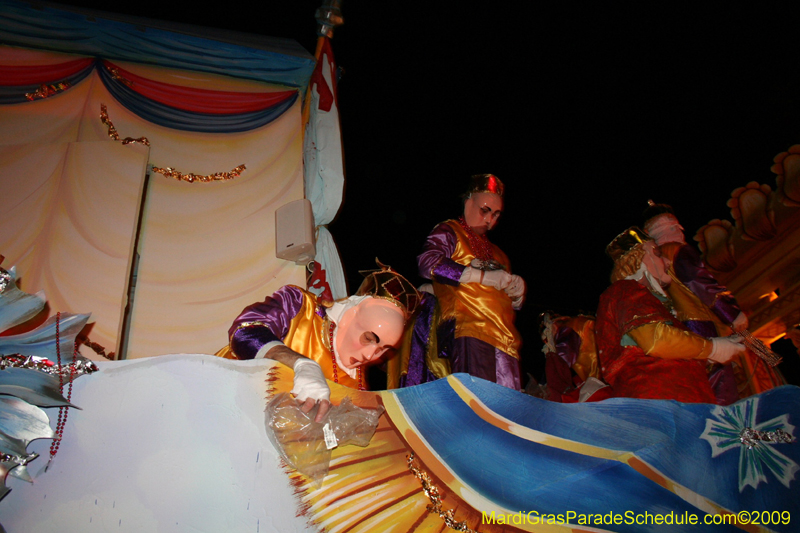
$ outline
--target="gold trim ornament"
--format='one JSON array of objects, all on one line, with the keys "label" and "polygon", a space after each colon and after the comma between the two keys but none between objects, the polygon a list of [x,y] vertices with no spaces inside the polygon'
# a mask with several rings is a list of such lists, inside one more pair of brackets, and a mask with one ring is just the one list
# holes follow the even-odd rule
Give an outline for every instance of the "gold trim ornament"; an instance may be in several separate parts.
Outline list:
[{"label": "gold trim ornament", "polygon": [[611,274],[611,282],[613,283],[629,276],[637,272],[641,266],[641,262],[646,253],[642,244],[653,239],[639,227],[633,226],[616,236],[606,248],[606,253],[612,260],[614,264]]},{"label": "gold trim ornament", "polygon": [[407,321],[415,313],[421,300],[421,296],[415,287],[406,279],[387,265],[382,264],[376,257],[376,263],[381,269],[370,271],[359,271],[365,278],[356,293],[357,297],[366,295],[387,300],[401,308]]},{"label": "gold trim ornament", "polygon": [[141,137],[136,139],[128,137],[121,139],[116,129],[110,119],[107,112],[107,107],[105,104],[101,104],[100,121],[108,127],[108,136],[116,141],[120,141],[124,145],[135,143],[139,143],[146,146],[150,146],[149,140],[145,137]]},{"label": "gold trim ornament", "polygon": [[134,87],[134,82],[122,76],[119,72],[119,68],[108,66],[110,65],[105,65],[106,69],[114,80],[119,82],[129,87]]},{"label": "gold trim ornament", "polygon": [[[189,183],[200,182],[206,183],[216,181],[226,181],[239,177],[246,168],[245,164],[242,164],[227,172],[219,172],[208,175],[202,175],[191,173],[185,174],[171,167],[160,167],[152,166],[151,170],[168,178],[173,178],[180,181],[184,181]],[[139,143],[146,146],[150,146],[149,140],[145,137],[141,137],[136,139],[129,137],[122,139],[108,116],[107,107],[105,104],[101,104],[101,111],[100,116],[101,122],[108,127],[108,136],[116,141],[120,141],[124,145],[135,143]]]},{"label": "gold trim ornament", "polygon": [[32,101],[38,98],[44,99],[69,89],[72,85],[68,82],[60,82],[53,84],[42,84],[34,93],[25,93],[26,100]]},{"label": "gold trim ornament", "polygon": [[161,174],[165,177],[187,182],[189,183],[198,182],[206,183],[216,181],[224,181],[231,180],[239,176],[247,168],[243,163],[228,172],[220,172],[209,175],[200,175],[192,173],[188,174],[184,174],[170,167],[163,168],[153,166],[151,171]]},{"label": "gold trim ornament", "polygon": [[428,474],[415,465],[415,455],[412,451],[407,458],[408,469],[420,482],[424,493],[432,503],[426,507],[429,513],[437,514],[444,522],[446,526],[453,530],[469,533],[478,533],[474,530],[469,528],[466,521],[458,522],[455,519],[455,511],[452,509],[444,510],[442,506],[442,499],[440,490],[433,482]]},{"label": "gold trim ornament", "polygon": [[606,246],[606,254],[615,262],[634,249],[638,246],[648,241],[652,240],[650,236],[638,227],[632,226],[619,234]]}]

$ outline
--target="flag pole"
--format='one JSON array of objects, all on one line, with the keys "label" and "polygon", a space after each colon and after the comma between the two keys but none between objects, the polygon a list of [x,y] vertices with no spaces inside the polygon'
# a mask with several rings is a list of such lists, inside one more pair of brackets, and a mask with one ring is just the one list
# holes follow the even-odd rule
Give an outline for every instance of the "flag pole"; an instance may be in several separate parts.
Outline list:
[{"label": "flag pole", "polygon": [[[315,62],[318,63],[321,58],[321,53],[325,40],[333,38],[334,29],[344,23],[344,19],[341,13],[341,5],[343,0],[323,0],[322,5],[315,11],[315,18],[318,23],[318,28],[317,32],[318,36],[315,53]],[[307,124],[309,117],[311,96],[310,98],[310,87],[306,94],[302,115],[302,124]]]}]

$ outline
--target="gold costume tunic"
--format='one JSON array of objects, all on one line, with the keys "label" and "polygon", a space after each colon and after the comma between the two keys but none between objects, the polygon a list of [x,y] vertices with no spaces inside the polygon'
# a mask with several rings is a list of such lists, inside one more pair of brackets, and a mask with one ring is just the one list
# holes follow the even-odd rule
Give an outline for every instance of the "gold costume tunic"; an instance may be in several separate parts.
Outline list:
[{"label": "gold costume tunic", "polygon": [[[488,343],[518,360],[521,343],[520,335],[514,324],[515,315],[510,298],[504,291],[477,283],[460,284],[456,286],[440,283],[432,275],[435,294],[439,300],[442,312],[442,321],[455,319],[455,338],[472,337]],[[450,258],[458,264],[469,265],[476,256],[470,247],[468,235],[457,221],[450,220],[444,223],[452,229],[456,236],[456,247]],[[497,245],[491,244],[494,261],[501,263],[510,274],[510,260]]]}]

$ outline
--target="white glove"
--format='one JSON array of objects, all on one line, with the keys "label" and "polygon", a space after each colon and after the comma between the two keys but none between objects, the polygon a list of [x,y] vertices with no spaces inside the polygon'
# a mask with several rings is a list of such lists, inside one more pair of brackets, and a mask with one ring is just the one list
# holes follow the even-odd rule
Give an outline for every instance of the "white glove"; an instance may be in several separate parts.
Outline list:
[{"label": "white glove", "polygon": [[503,291],[511,282],[511,275],[504,270],[490,270],[484,271],[470,267],[466,267],[460,278],[460,283],[479,283],[485,286],[492,287]]},{"label": "white glove", "polygon": [[425,292],[430,294],[435,295],[435,292],[432,284],[430,283],[427,283],[420,285],[417,289],[419,293]]},{"label": "white glove", "polygon": [[746,348],[743,344],[743,338],[738,335],[733,335],[729,337],[715,337],[711,339],[713,346],[711,353],[708,357],[709,360],[723,364],[730,362],[735,356],[744,352]]},{"label": "white glove", "polygon": [[474,268],[470,267],[466,267],[462,273],[459,282],[463,284],[470,283],[480,283],[481,277],[484,271]]},{"label": "white glove", "polygon": [[491,270],[483,272],[483,278],[481,282],[483,285],[495,288],[499,290],[505,290],[511,282],[512,278],[510,274],[504,270]]},{"label": "white glove", "polygon": [[508,286],[504,290],[512,300],[514,300],[522,296],[526,293],[526,285],[524,281],[520,276],[516,275],[511,275],[511,281]]},{"label": "white glove", "polygon": [[512,308],[516,310],[520,310],[524,302],[526,291],[526,285],[523,279],[517,275],[511,275],[511,282],[504,290],[512,300]]},{"label": "white glove", "polygon": [[741,311],[732,322],[732,329],[737,332],[744,330],[748,328],[749,322],[747,316]]},{"label": "white glove", "polygon": [[310,359],[304,357],[300,357],[294,362],[293,369],[295,374],[293,386],[291,393],[296,396],[296,399],[303,402],[309,398],[319,401],[329,401],[330,397],[330,391],[321,368],[318,363]]}]

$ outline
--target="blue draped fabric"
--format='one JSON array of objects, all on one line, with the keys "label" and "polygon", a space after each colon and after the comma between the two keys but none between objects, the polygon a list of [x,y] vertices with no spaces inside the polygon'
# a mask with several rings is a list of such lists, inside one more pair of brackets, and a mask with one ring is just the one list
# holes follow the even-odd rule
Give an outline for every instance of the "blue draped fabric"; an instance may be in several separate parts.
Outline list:
[{"label": "blue draped fabric", "polygon": [[98,68],[99,75],[105,86],[115,99],[136,115],[146,120],[165,127],[187,131],[210,133],[230,133],[248,131],[265,125],[282,115],[285,111],[291,107],[297,99],[297,93],[292,97],[264,110],[250,113],[218,115],[191,112],[178,109],[156,102],[137,93],[122,83],[113,79],[110,73],[104,68]]},{"label": "blue draped fabric", "polygon": [[[314,57],[292,40],[259,38],[244,45],[233,44],[190,34],[193,30],[199,32],[198,28],[185,27],[181,33],[154,28],[157,22],[147,26],[104,19],[90,19],[84,15],[48,7],[34,8],[28,4],[12,0],[0,0],[0,42],[8,45],[57,51],[94,57],[156,65],[172,68],[208,72],[293,87],[305,90],[315,65]],[[212,30],[203,30],[207,34]]]},{"label": "blue draped fabric", "polygon": [[[762,444],[762,452],[754,454],[739,442],[738,420],[746,420],[745,426],[778,429],[793,433],[800,413],[800,388],[787,385],[728,406],[617,398],[595,403],[561,404],[526,396],[465,374],[456,374],[449,378],[393,392],[419,433],[453,473],[488,500],[515,512],[605,514],[686,512],[701,517],[700,525],[683,525],[681,531],[707,531],[709,526],[702,523],[705,512],[694,504],[694,496],[683,496],[650,478],[632,464],[641,465],[686,489],[699,500],[706,499],[731,511],[786,511],[795,508],[798,486],[797,465],[800,461],[800,446],[796,437],[792,443]],[[494,414],[519,426],[522,430],[503,429],[503,425],[492,424],[453,387],[455,379]],[[593,446],[619,456],[620,460],[575,451],[577,447],[554,442],[561,439]],[[619,524],[612,529],[621,532],[660,531],[666,526]],[[763,470],[763,481],[741,479],[748,471],[741,466],[749,461]],[[771,530],[790,532],[797,527],[793,524],[770,524]],[[525,429],[550,438],[547,445],[537,438],[525,438]],[[713,531],[741,531],[734,526],[717,525]],[[633,453],[636,462],[624,460]]]}]

